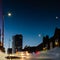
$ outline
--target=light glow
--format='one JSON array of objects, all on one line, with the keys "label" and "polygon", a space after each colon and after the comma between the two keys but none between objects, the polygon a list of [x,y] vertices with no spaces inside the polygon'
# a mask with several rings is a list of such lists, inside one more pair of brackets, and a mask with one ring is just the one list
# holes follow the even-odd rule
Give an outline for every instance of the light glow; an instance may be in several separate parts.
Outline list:
[{"label": "light glow", "polygon": [[8,16],[11,16],[13,14],[9,13],[8,12]]},{"label": "light glow", "polygon": [[56,19],[58,19],[58,16],[56,16]]},{"label": "light glow", "polygon": [[58,44],[58,42],[55,42],[56,47]]}]

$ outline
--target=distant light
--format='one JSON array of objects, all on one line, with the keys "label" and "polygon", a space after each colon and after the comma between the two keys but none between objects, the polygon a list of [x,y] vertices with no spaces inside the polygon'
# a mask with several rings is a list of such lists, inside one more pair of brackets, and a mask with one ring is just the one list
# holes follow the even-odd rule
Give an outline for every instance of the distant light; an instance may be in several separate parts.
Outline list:
[{"label": "distant light", "polygon": [[58,42],[55,42],[56,47],[58,44]]},{"label": "distant light", "polygon": [[13,14],[9,13],[8,12],[8,16],[11,16]]},{"label": "distant light", "polygon": [[26,53],[27,57],[29,54],[27,50]]},{"label": "distant light", "polygon": [[40,52],[38,51],[36,51],[36,55],[40,54]]},{"label": "distant light", "polygon": [[41,37],[41,34],[38,34],[39,37]]},{"label": "distant light", "polygon": [[60,17],[56,16],[56,20],[57,19]]},{"label": "distant light", "polygon": [[44,46],[43,50],[47,49],[45,48]]}]

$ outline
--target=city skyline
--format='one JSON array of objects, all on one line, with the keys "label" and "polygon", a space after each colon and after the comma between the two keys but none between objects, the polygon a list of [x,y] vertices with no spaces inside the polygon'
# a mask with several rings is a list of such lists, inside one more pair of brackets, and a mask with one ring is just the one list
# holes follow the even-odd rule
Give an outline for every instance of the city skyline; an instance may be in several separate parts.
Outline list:
[{"label": "city skyline", "polygon": [[[5,36],[4,34],[5,42],[5,47],[9,48],[8,47],[9,39],[10,39],[12,43],[12,36],[16,34],[22,34],[23,36],[23,47],[27,45],[30,46],[28,45],[32,46],[36,46],[42,42],[42,37],[46,35],[49,35],[49,37],[53,36],[54,32],[56,27],[60,28],[60,23],[59,25],[60,21],[60,18],[57,19],[58,16],[59,18],[60,14],[59,9],[60,11],[59,5],[59,1],[57,0],[58,1],[54,0],[56,1],[48,0],[50,1],[46,0],[47,1],[43,0],[41,1],[37,0],[33,0],[35,1],[31,0],[27,1],[29,0],[22,0],[18,1],[12,0],[5,0],[7,1],[3,0],[3,11],[4,15],[5,15],[4,18],[4,32]],[[12,14],[11,18],[10,16],[9,18],[8,16],[4,14],[7,14],[9,12],[13,13]],[[37,36],[40,34],[42,36]]]}]

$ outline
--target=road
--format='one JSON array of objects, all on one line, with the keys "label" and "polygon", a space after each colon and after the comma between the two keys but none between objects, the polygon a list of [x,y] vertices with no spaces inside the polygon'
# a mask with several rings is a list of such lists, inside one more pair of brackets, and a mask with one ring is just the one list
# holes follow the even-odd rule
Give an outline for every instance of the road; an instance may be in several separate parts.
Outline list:
[{"label": "road", "polygon": [[[40,51],[38,53],[29,53],[26,51],[25,52],[18,52],[14,54],[7,54],[0,51],[0,60],[60,60],[60,48],[57,47],[57,48],[54,48],[55,49],[49,50],[49,51]],[[9,56],[10,59],[8,59],[6,57],[8,57]],[[15,57],[18,57],[18,58]],[[18,59],[19,58],[19,59]]]},{"label": "road", "polygon": [[[45,56],[46,57],[42,56],[41,57],[35,54],[28,54],[28,52],[26,56],[26,53],[22,52],[18,54],[18,57],[21,57],[17,59],[13,58],[15,59],[9,59],[12,60],[54,60],[52,58]],[[9,60],[8,58],[7,60]]]},{"label": "road", "polygon": [[8,60],[52,60],[54,59],[47,58],[43,58],[31,57],[32,58],[24,57],[20,57],[20,59],[5,59]]},{"label": "road", "polygon": [[[55,59],[52,58],[53,56],[52,56],[49,54],[49,56],[47,54],[43,52],[43,53],[39,53],[39,54],[31,54],[27,52],[19,52],[20,53],[12,54],[12,55],[6,55],[6,54],[0,52],[0,60],[55,60]],[[6,57],[9,56],[9,57],[11,56],[13,57],[16,56],[20,58],[10,58],[10,59],[8,59]],[[56,60],[60,60],[60,59],[56,59]],[[55,58],[55,56],[54,57]],[[51,56],[51,57],[50,56]]]}]

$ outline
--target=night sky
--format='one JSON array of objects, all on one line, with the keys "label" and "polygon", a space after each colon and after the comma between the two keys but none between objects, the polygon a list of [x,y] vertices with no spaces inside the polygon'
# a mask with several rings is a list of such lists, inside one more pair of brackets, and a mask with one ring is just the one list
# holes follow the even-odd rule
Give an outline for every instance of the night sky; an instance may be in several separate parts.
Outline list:
[{"label": "night sky", "polygon": [[2,5],[1,0],[0,1],[0,29],[2,29]]},{"label": "night sky", "polygon": [[[5,39],[5,48],[6,46],[8,49],[9,44],[8,46],[9,42],[9,38],[10,39],[12,43],[12,36],[18,34],[22,34],[23,36],[23,47],[27,45],[30,46],[36,46],[42,42],[42,37],[48,35],[50,36],[48,37],[52,37],[54,34],[55,29],[56,27],[60,28],[60,1],[56,0],[3,0],[3,6],[4,20],[4,27],[5,31],[4,29],[5,33],[4,31],[5,37],[4,35]],[[7,13],[10,12],[12,13],[12,16],[10,17],[7,16]],[[41,37],[38,36],[40,33]],[[55,18],[58,17],[58,19]]]}]

